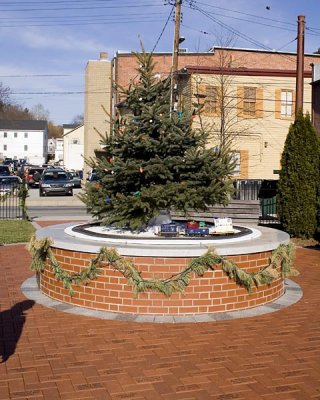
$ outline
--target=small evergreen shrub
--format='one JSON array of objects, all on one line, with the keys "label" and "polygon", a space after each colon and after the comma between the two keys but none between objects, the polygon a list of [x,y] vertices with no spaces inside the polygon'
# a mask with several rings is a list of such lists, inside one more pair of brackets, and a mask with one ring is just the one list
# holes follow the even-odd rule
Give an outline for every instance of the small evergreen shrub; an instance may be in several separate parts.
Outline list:
[{"label": "small evergreen shrub", "polygon": [[291,236],[302,238],[310,238],[314,236],[317,228],[317,210],[319,203],[319,198],[320,176],[319,170],[320,164],[320,141],[311,123],[309,113],[305,117],[300,113],[293,124],[291,124],[282,155],[281,162],[281,168],[279,180],[277,201],[278,205],[278,214],[283,227]]}]

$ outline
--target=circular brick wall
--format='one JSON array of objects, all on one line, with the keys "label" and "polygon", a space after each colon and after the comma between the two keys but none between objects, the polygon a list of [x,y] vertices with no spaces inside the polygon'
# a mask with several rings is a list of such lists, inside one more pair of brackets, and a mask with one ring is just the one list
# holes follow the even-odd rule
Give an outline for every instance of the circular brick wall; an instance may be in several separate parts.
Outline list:
[{"label": "circular brick wall", "polygon": [[[280,278],[276,280],[270,285],[263,285],[258,288],[254,288],[251,294],[231,280],[218,266],[214,271],[208,271],[201,277],[194,275],[184,293],[174,293],[168,298],[164,294],[150,291],[145,293],[141,293],[135,299],[131,287],[121,273],[114,271],[107,263],[101,263],[101,273],[97,278],[86,285],[77,286],[73,284],[74,294],[72,298],[61,283],[56,280],[51,270],[47,267],[40,277],[40,290],[46,295],[59,301],[92,309],[101,310],[118,313],[124,313],[158,315],[189,315],[232,311],[246,309],[271,302],[283,295],[284,291],[284,281]],[[169,278],[185,269],[192,258],[134,257],[126,257],[131,259],[144,278]],[[97,256],[93,253],[74,251],[52,247],[53,253],[62,268],[71,273],[80,272],[88,267],[90,260]],[[236,255],[228,257],[246,272],[257,272],[263,267],[268,265],[271,251]]]}]

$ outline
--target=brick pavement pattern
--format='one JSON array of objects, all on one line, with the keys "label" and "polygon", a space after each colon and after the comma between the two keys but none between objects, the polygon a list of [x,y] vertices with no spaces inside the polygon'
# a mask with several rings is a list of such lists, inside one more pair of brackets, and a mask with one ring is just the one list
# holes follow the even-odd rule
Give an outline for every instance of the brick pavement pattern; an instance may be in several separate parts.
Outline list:
[{"label": "brick pavement pattern", "polygon": [[269,400],[320,399],[320,250],[297,249],[296,265],[302,275],[293,279],[303,288],[303,298],[296,304],[280,311],[253,318],[194,324],[153,324],[103,320],[63,313],[37,304],[33,305],[21,294],[20,284],[33,273],[29,270],[30,258],[24,245],[0,246],[0,353],[5,345],[13,353],[5,362],[0,364],[0,400],[7,399],[54,400],[90,399],[177,400],[201,399],[224,400],[242,399],[247,400],[260,399]]}]

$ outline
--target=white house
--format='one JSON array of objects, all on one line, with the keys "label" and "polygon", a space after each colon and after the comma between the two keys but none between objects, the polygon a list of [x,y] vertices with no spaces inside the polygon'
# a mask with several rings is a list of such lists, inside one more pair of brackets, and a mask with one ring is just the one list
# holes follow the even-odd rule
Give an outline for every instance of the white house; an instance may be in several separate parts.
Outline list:
[{"label": "white house", "polygon": [[0,120],[0,158],[25,159],[31,164],[37,165],[41,165],[46,162],[47,158],[48,126],[46,120]]},{"label": "white house", "polygon": [[59,138],[55,139],[55,141],[56,146],[55,149],[55,154],[54,161],[60,163],[58,164],[63,164],[63,140],[62,138]]},{"label": "white house", "polygon": [[63,124],[63,155],[64,165],[66,169],[71,170],[83,170],[84,166],[84,156],[83,158],[84,150],[84,124],[79,125]]}]

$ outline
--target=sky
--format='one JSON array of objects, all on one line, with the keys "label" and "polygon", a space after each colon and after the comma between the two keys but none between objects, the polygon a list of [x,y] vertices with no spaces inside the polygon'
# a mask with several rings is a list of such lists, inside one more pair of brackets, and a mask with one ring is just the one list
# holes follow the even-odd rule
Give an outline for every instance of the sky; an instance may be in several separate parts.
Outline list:
[{"label": "sky", "polygon": [[[139,50],[141,39],[147,51],[163,52],[171,52],[173,46],[174,24],[173,18],[174,0],[16,0],[8,1],[0,0],[0,82],[11,89],[12,99],[23,106],[30,109],[40,103],[49,111],[51,120],[57,124],[70,124],[76,115],[83,113],[84,103],[84,73],[87,61],[99,59],[99,52],[107,52],[111,61],[117,51],[129,52]],[[306,19],[305,53],[312,53],[320,49],[320,0],[183,0],[180,33],[186,40],[179,46],[187,48],[189,52],[207,51],[212,47],[220,44],[232,37],[234,47],[296,52],[297,20],[298,15],[304,15]]]}]

